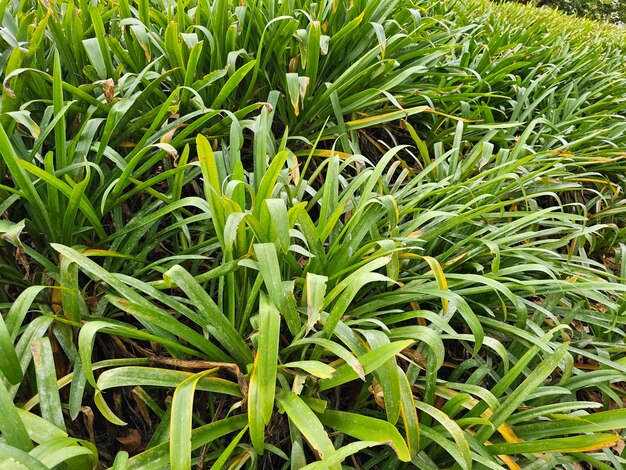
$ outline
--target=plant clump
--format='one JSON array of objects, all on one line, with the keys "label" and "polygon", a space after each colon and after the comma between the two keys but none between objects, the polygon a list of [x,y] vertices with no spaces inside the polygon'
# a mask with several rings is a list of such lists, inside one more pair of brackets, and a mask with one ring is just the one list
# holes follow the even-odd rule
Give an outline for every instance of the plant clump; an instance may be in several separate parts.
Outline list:
[{"label": "plant clump", "polygon": [[626,178],[626,43],[623,31],[547,10],[486,1],[368,0],[144,0],[115,2],[6,0],[0,3],[0,156],[0,468],[188,469],[192,468],[395,469],[407,468],[622,469],[626,363],[626,232],[624,223]]}]

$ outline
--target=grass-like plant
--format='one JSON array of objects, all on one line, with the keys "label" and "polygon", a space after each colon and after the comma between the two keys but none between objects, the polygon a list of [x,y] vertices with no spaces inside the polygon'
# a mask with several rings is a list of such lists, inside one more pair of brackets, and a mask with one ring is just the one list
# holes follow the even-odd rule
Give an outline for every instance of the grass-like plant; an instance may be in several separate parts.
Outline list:
[{"label": "grass-like plant", "polygon": [[626,81],[622,30],[525,6],[474,0],[452,2],[424,0],[245,1],[217,0],[111,2],[6,0],[0,3],[0,62],[3,84],[0,123],[0,468],[216,468],[426,468],[622,468],[622,431],[626,426],[623,407],[626,253],[624,226]]}]

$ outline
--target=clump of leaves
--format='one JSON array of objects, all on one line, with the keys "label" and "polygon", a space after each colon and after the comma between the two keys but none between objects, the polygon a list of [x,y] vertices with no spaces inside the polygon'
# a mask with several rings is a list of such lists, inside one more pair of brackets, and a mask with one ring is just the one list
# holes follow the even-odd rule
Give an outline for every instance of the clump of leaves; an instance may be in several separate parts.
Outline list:
[{"label": "clump of leaves", "polygon": [[[599,34],[606,41],[593,49],[597,24],[520,6],[495,6],[488,2],[368,1],[234,2],[224,0],[165,2],[0,2],[3,85],[0,121],[0,214],[0,309],[0,459],[27,468],[211,468],[483,468],[622,468],[620,433],[623,428],[625,246],[623,229],[625,76],[618,54],[624,51],[623,33],[612,29]],[[550,17],[553,27],[534,21]]]}]

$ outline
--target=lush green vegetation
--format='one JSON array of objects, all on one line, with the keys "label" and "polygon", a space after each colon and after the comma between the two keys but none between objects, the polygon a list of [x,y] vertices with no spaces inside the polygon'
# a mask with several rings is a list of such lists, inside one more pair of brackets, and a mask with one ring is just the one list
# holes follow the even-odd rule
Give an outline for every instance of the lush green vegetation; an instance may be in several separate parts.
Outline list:
[{"label": "lush green vegetation", "polygon": [[626,42],[621,30],[518,4],[496,6],[484,0],[451,2],[428,0],[289,0],[214,0],[113,2],[4,0],[0,2],[2,90],[0,125],[0,468],[277,468],[528,468],[622,468],[626,358],[626,231],[624,224],[626,177]]},{"label": "lush green vegetation", "polygon": [[626,5],[623,0],[517,0],[523,3],[530,4],[534,6],[547,6],[558,9],[567,13],[578,15],[601,21],[608,21],[623,24],[626,20]]}]

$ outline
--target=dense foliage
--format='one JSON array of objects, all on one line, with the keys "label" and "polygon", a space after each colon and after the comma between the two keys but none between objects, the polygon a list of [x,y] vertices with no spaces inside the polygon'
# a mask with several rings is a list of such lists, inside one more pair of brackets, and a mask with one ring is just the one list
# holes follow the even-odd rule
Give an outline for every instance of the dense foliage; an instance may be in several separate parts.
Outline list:
[{"label": "dense foliage", "polygon": [[494,5],[486,1],[349,0],[214,0],[114,2],[7,0],[0,2],[2,90],[0,144],[0,468],[245,468],[528,468],[622,468],[626,363],[626,231],[624,224],[626,177],[626,76],[623,61],[626,44],[621,30],[518,4]]},{"label": "dense foliage", "polygon": [[606,21],[624,24],[626,21],[626,3],[622,0],[517,0],[534,6],[547,6],[558,9],[567,13],[583,16],[600,21]]}]

